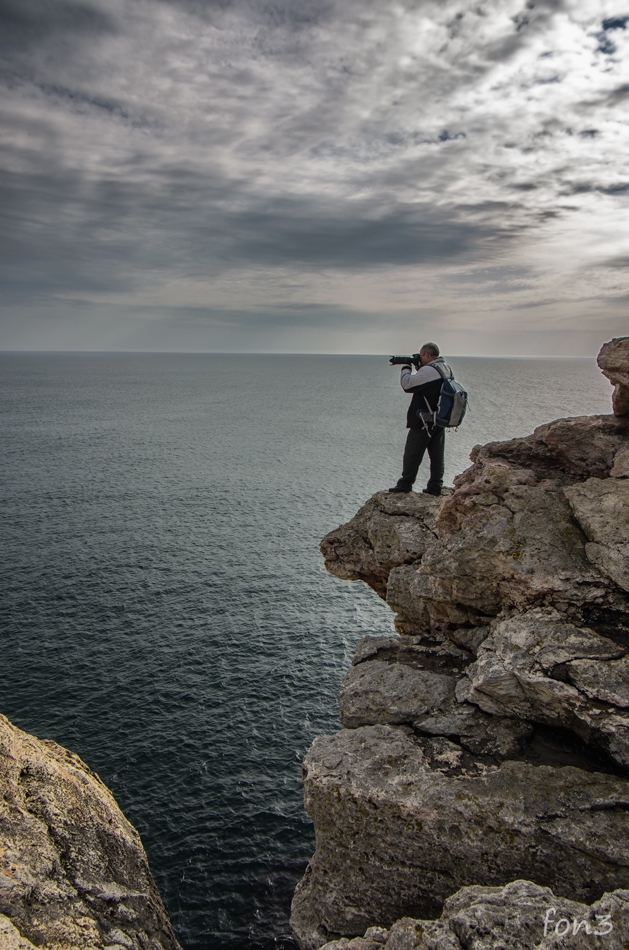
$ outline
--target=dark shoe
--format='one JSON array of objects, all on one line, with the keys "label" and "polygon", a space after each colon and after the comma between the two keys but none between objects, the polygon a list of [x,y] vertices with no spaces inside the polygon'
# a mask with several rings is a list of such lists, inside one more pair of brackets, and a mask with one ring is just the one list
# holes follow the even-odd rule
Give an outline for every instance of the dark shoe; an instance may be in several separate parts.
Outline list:
[{"label": "dark shoe", "polygon": [[388,492],[393,493],[410,493],[412,489],[410,488],[406,488],[395,486],[389,489],[388,488]]},{"label": "dark shoe", "polygon": [[422,493],[428,494],[436,497],[440,497],[441,495],[441,490],[435,490],[437,491],[426,489],[422,489]]}]

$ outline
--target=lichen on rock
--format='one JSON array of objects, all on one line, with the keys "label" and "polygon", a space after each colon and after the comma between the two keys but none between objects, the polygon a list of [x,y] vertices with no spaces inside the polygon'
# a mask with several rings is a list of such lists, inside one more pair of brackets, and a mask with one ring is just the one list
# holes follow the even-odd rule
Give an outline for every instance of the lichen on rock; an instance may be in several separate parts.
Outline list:
[{"label": "lichen on rock", "polygon": [[309,869],[294,897],[292,923],[301,947],[313,950],[330,934],[358,935],[374,924],[388,925],[401,916],[436,917],[448,896],[469,883],[495,886],[522,877],[550,887],[561,896],[589,902],[616,888],[629,888],[629,843],[626,837],[626,781],[618,777],[571,767],[535,766],[525,761],[506,761],[492,768],[443,739],[437,747],[400,727],[377,725],[345,730],[316,740],[304,761],[305,802],[317,831],[317,848]]},{"label": "lichen on rock", "polygon": [[181,950],[150,873],[147,858],[137,831],[125,818],[107,787],[76,755],[49,740],[40,740],[16,728],[4,716],[0,718],[0,948],[28,950],[33,946],[54,950]]},{"label": "lichen on rock", "polygon": [[556,896],[550,889],[525,880],[517,880],[503,887],[472,886],[463,888],[445,902],[440,920],[421,920],[408,917],[396,921],[390,928],[372,927],[361,937],[350,940],[343,938],[327,943],[322,950],[489,950],[556,950],[559,946],[572,950],[590,950],[594,947],[609,950],[625,950],[629,941],[629,891],[619,890],[609,893],[591,906]]}]

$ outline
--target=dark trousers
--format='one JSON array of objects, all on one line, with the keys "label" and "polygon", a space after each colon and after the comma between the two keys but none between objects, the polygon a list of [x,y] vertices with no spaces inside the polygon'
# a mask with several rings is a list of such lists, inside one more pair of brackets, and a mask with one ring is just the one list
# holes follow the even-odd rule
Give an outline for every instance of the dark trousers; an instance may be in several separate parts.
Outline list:
[{"label": "dark trousers", "polygon": [[427,449],[430,461],[430,476],[427,486],[428,491],[438,493],[442,488],[445,464],[444,460],[445,440],[445,430],[440,427],[434,427],[431,431],[423,428],[413,428],[409,429],[403,457],[403,470],[402,475],[398,482],[397,487],[406,490],[410,490],[416,480],[419,468]]}]

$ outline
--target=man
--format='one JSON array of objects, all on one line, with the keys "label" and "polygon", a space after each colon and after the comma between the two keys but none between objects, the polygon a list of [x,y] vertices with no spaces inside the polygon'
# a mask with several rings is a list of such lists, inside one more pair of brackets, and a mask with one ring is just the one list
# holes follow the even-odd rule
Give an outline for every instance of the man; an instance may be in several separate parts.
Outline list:
[{"label": "man", "polygon": [[[407,415],[407,426],[409,430],[404,451],[402,476],[390,492],[407,493],[411,491],[426,449],[430,460],[430,476],[427,486],[422,492],[440,497],[443,482],[444,468],[445,431],[443,427],[431,425],[429,420],[430,414],[436,410],[440,395],[443,378],[434,365],[439,362],[450,374],[450,370],[439,353],[439,348],[433,343],[427,343],[421,348],[419,356],[420,365],[414,373],[410,364],[403,365],[401,369],[401,385],[405,391],[413,394]],[[422,420],[417,412],[426,413],[426,419]]]}]

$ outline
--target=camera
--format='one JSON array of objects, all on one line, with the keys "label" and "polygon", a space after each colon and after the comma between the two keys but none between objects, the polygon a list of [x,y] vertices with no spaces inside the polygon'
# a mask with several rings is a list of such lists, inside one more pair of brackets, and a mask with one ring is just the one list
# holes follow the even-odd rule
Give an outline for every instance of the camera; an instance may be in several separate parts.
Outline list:
[{"label": "camera", "polygon": [[390,357],[389,361],[391,365],[397,365],[412,364],[417,368],[420,364],[420,354],[416,353],[411,356],[394,356]]}]

